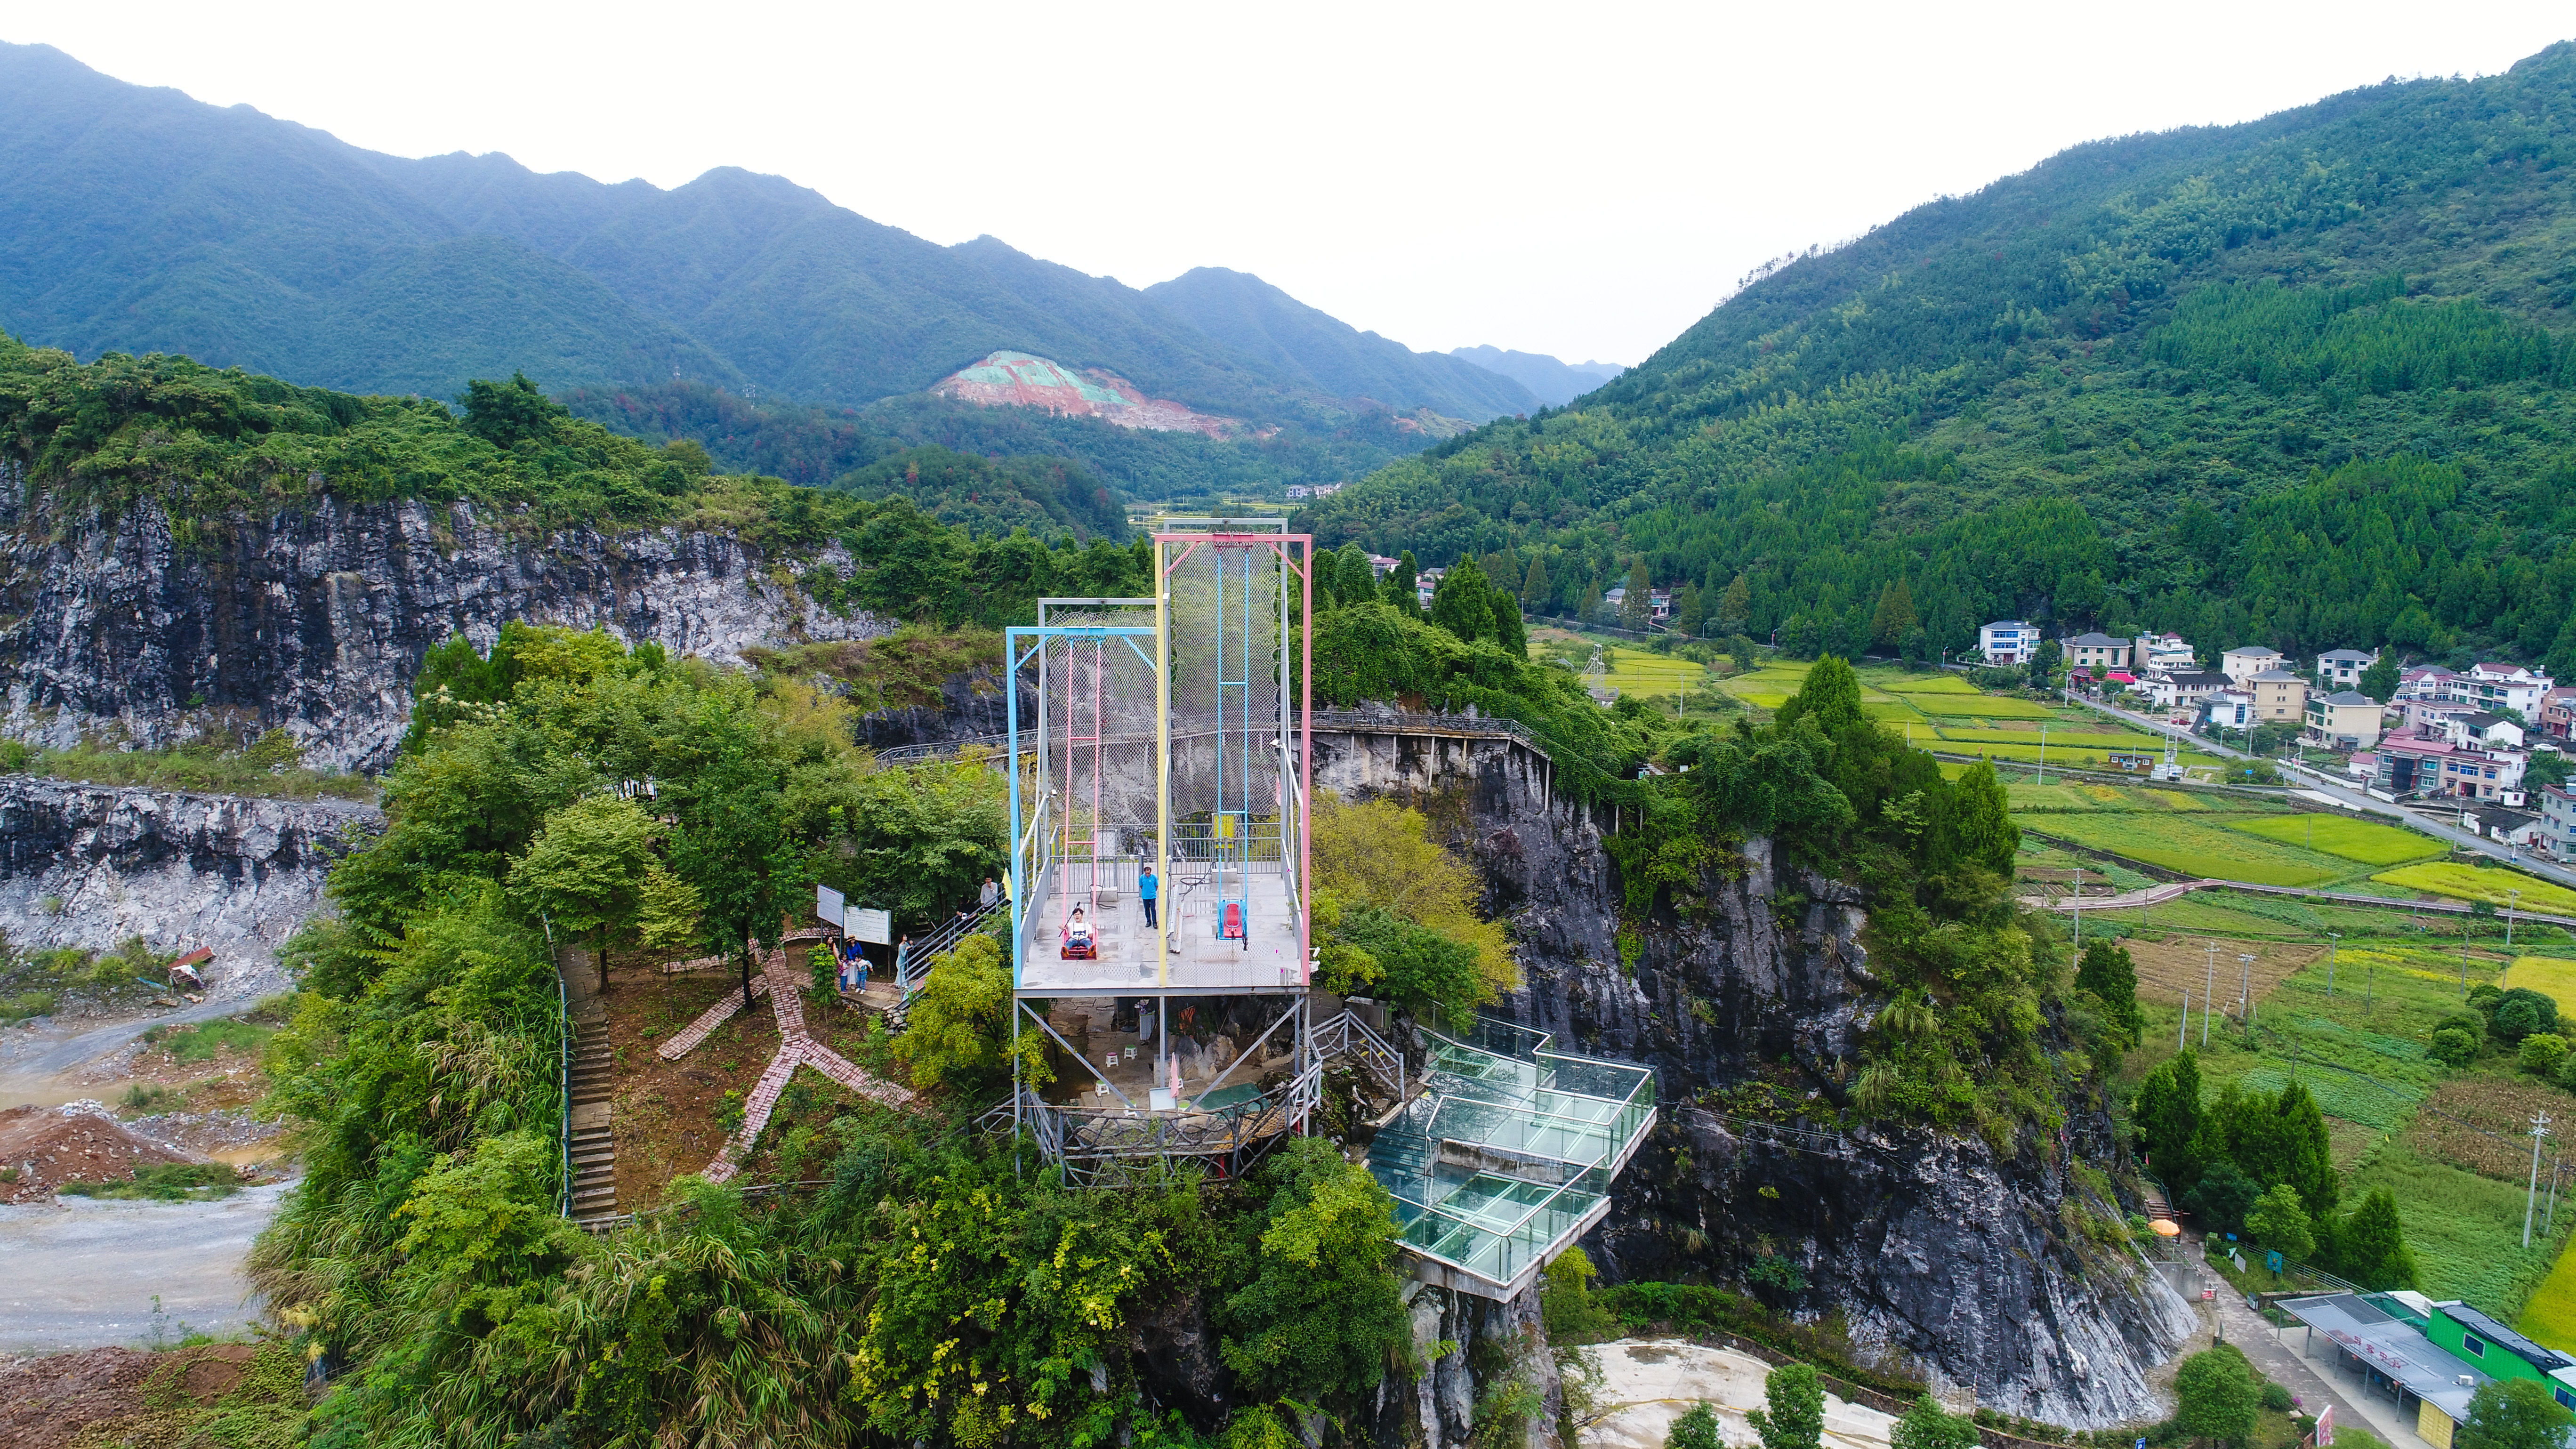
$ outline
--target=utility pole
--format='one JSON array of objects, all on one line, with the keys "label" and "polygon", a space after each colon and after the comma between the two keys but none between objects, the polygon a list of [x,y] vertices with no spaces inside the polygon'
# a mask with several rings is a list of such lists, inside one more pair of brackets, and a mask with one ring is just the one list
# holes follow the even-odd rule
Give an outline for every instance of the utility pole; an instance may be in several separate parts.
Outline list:
[{"label": "utility pole", "polygon": [[2186,988],[2182,994],[2182,1011],[2178,1027],[2177,1054],[2186,1050],[2188,1045],[2188,993]]},{"label": "utility pole", "polygon": [[2518,903],[2519,888],[2509,888],[2509,899],[2506,914],[2506,930],[2505,945],[2508,959],[2511,955],[2514,908]]},{"label": "utility pole", "polygon": [[2081,902],[2082,872],[2080,866],[2073,869],[2073,937],[2075,952],[2080,962],[2081,940]]},{"label": "utility pole", "polygon": [[2048,726],[2043,722],[2040,732],[2041,737],[2038,761],[2038,777],[2036,783],[2044,786],[2045,780],[2045,753]]},{"label": "utility pole", "polygon": [[2460,985],[2463,1000],[2468,996],[2468,984],[2466,980],[2467,961],[2466,956],[2473,916],[2463,913],[2463,934],[2460,952]]},{"label": "utility pole", "polygon": [[2334,984],[2337,955],[2339,948],[2339,933],[2329,932],[2330,942],[2329,975],[2328,992],[2330,999],[2334,994]]},{"label": "utility pole", "polygon": [[2526,1215],[2522,1245],[2526,1251],[2530,1245],[2531,1229],[2537,1197],[2537,1168],[2543,1139],[2549,1135],[2550,1118],[2545,1111],[2533,1115],[2531,1135],[2534,1143],[2530,1180],[2527,1189]]},{"label": "utility pole", "polygon": [[2214,961],[2217,945],[2214,940],[2207,944],[2208,955],[2204,996],[2204,1021],[2200,1045],[2204,1050],[2207,1045],[2210,1023],[2211,1002],[2214,996]]},{"label": "utility pole", "polygon": [[2250,995],[2250,964],[2256,957],[2251,953],[2240,953],[2241,978],[2240,993],[2240,1003],[2243,1009],[2241,1023],[2249,1036],[2253,1026],[2254,1008]]}]

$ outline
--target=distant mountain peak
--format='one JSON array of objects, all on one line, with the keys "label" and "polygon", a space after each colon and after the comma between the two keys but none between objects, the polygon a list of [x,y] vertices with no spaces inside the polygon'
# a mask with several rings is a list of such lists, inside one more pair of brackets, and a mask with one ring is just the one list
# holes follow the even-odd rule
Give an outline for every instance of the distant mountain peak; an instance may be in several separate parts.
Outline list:
[{"label": "distant mountain peak", "polygon": [[1238,436],[1246,430],[1241,420],[1199,413],[1180,403],[1148,397],[1124,379],[1098,368],[1080,374],[1050,359],[1019,351],[998,351],[934,384],[933,394],[980,405],[1042,409],[1052,416],[1091,417],[1124,428],[1174,432],[1187,431],[1218,439]]},{"label": "distant mountain peak", "polygon": [[1622,365],[1592,361],[1577,364],[1567,363],[1549,355],[1502,349],[1490,345],[1456,348],[1447,355],[1520,383],[1541,402],[1549,406],[1561,406],[1605,384],[1626,370]]}]

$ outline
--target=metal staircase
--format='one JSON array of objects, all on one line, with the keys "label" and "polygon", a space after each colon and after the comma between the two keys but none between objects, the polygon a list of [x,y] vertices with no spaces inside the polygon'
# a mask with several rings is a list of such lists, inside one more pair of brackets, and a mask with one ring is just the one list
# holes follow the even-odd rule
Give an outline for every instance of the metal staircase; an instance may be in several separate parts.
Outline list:
[{"label": "metal staircase", "polygon": [[1479,1296],[1507,1300],[1527,1288],[1547,1262],[1607,1215],[1610,1186],[1656,1121],[1652,1075],[1649,1069],[1554,1052],[1548,1035],[1509,1023],[1481,1018],[1472,1042],[1425,1031],[1435,1050],[1420,1093],[1378,1132],[1367,1159],[1372,1174],[1394,1195],[1405,1248],[1419,1278]]}]

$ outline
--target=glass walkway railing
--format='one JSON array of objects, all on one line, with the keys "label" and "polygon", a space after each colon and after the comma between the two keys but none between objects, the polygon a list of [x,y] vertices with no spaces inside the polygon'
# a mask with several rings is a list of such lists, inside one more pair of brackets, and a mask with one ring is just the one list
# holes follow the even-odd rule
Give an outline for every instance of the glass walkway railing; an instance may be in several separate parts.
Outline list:
[{"label": "glass walkway railing", "polygon": [[1379,1132],[1369,1154],[1369,1169],[1397,1200],[1403,1243],[1427,1275],[1481,1296],[1509,1298],[1547,1261],[1606,1213],[1611,1183],[1654,1121],[1653,1077],[1648,1069],[1551,1052],[1547,1035],[1509,1023],[1482,1020],[1470,1043],[1427,1032],[1434,1049],[1422,1092]]}]

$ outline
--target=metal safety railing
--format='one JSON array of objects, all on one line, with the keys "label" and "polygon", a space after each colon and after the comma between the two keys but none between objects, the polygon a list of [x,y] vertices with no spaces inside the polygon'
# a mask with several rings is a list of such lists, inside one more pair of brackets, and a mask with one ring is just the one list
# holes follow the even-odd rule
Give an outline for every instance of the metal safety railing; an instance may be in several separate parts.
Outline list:
[{"label": "metal safety railing", "polygon": [[899,999],[907,1000],[919,990],[932,961],[952,950],[968,936],[985,931],[996,924],[1007,926],[1010,903],[1005,895],[989,905],[979,905],[931,931],[920,939],[908,942],[900,949],[896,966],[896,976]]}]

